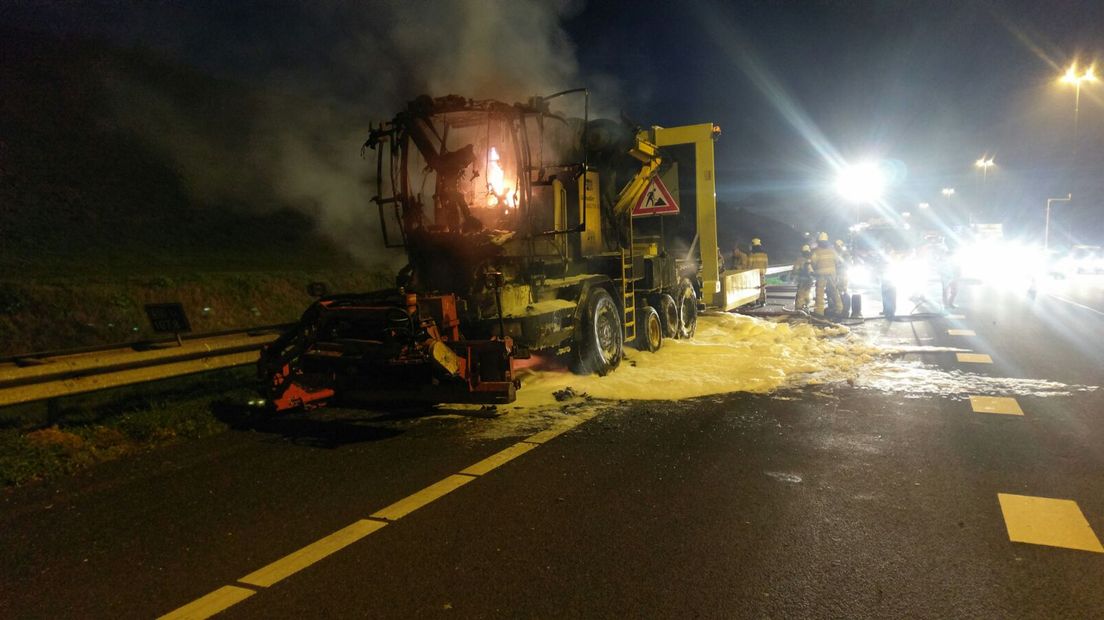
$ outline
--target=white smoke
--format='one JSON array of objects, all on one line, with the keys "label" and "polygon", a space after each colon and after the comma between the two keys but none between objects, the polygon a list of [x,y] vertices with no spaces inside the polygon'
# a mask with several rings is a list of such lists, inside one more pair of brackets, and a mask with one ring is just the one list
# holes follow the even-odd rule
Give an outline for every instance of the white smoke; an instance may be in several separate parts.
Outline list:
[{"label": "white smoke", "polygon": [[[373,158],[361,159],[359,150],[372,122],[388,121],[409,100],[421,94],[501,99],[510,102],[583,84],[573,46],[561,22],[579,9],[573,3],[532,0],[378,0],[362,3],[323,3],[300,9],[294,37],[281,32],[243,33],[241,40],[226,44],[227,66],[239,65],[234,78],[250,87],[249,117],[235,139],[220,131],[219,110],[206,106],[199,114],[176,96],[132,76],[112,80],[119,121],[168,153],[199,201],[256,209],[291,207],[312,216],[319,231],[366,263],[400,263],[401,256],[383,253],[378,214],[370,199],[375,193]],[[247,75],[265,52],[280,60]],[[189,28],[203,27],[201,18],[196,20]]]}]

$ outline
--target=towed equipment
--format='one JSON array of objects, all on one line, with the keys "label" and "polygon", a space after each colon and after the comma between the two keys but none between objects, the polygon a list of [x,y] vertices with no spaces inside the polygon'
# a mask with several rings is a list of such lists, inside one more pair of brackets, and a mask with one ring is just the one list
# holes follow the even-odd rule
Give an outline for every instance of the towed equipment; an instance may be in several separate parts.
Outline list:
[{"label": "towed equipment", "polygon": [[[720,274],[718,264],[713,143],[720,131],[711,123],[671,128],[638,128],[623,122],[589,119],[589,95],[580,88],[513,104],[454,96],[414,99],[391,121],[372,128],[362,153],[375,152],[376,205],[384,246],[403,249],[408,261],[391,289],[359,294],[320,295],[295,326],[264,350],[258,365],[266,396],[277,410],[323,405],[336,399],[499,404],[515,400],[519,362],[534,355],[566,357],[575,372],[606,374],[620,365],[626,341],[647,352],[660,349],[664,338],[691,338],[700,308],[711,306],[731,309],[758,296],[758,272]],[[553,112],[550,104],[567,102],[581,99],[582,119]],[[679,162],[694,171],[686,188],[679,188]],[[678,205],[680,196],[693,195],[693,204]]]}]

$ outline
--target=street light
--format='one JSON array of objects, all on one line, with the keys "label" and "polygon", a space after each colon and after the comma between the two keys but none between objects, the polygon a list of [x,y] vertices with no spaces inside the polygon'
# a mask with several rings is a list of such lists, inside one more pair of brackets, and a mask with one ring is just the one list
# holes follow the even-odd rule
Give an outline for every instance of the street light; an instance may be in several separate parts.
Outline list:
[{"label": "street light", "polygon": [[1049,225],[1051,206],[1053,202],[1064,201],[1070,201],[1072,198],[1072,194],[1067,194],[1067,197],[1063,198],[1051,198],[1047,200],[1046,207],[1045,223],[1044,244],[1044,252],[1049,248]]},{"label": "street light", "polygon": [[953,188],[944,188],[940,191],[944,197],[949,198],[955,194],[955,189]]},{"label": "street light", "polygon": [[1095,82],[1099,80],[1095,75],[1093,66],[1091,66],[1078,76],[1075,62],[1066,72],[1061,79],[1063,83],[1075,85],[1075,130],[1076,132],[1079,114],[1079,104],[1081,85],[1085,82]]},{"label": "street light", "polygon": [[[988,170],[995,165],[993,157],[982,156],[982,157],[975,161],[974,166],[982,170],[983,176],[983,181],[982,194],[983,202],[988,203],[987,176]],[[972,221],[972,209],[970,215]]]},{"label": "street light", "polygon": [[918,206],[919,209],[926,209],[930,208],[930,204],[926,202],[920,202]]},{"label": "street light", "polygon": [[987,159],[983,157],[975,161],[975,167],[982,169],[983,173],[983,183],[985,182],[985,178],[989,169],[995,165],[994,158],[991,157]]}]

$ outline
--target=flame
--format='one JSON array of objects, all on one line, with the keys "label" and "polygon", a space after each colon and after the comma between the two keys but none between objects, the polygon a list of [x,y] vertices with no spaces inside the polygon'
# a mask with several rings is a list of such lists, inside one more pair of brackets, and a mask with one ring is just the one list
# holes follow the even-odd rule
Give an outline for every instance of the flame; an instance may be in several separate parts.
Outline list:
[{"label": "flame", "polygon": [[491,147],[488,156],[488,163],[487,178],[488,186],[487,205],[493,207],[503,203],[508,209],[516,206],[517,191],[506,184],[505,172],[500,163],[501,159],[495,147]]}]

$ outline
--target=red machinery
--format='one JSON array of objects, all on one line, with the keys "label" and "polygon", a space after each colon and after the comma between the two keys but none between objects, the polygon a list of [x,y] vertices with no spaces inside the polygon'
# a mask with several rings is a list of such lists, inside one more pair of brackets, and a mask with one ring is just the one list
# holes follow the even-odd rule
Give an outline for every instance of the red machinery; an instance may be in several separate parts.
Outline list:
[{"label": "red machinery", "polygon": [[267,347],[260,358],[260,374],[267,383],[267,395],[277,410],[323,405],[337,394],[365,400],[427,402],[507,403],[514,400],[517,385],[512,368],[512,339],[462,340],[455,295],[420,295],[398,291],[384,291],[372,294],[324,296],[309,309],[298,326]]}]

